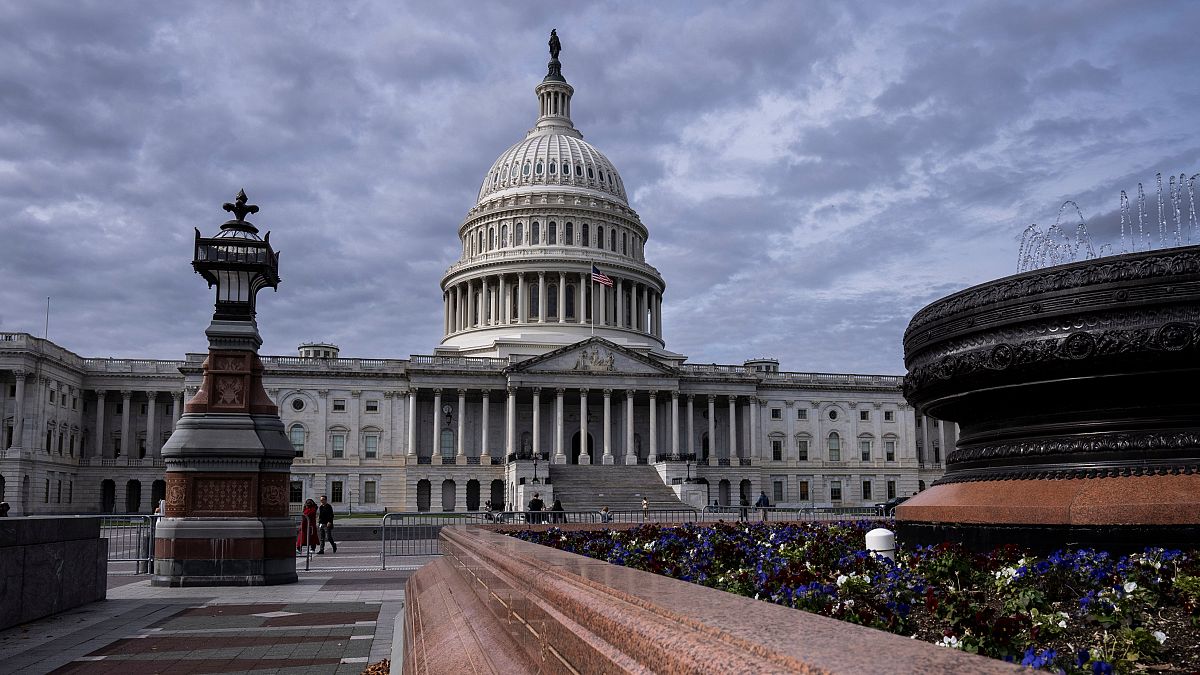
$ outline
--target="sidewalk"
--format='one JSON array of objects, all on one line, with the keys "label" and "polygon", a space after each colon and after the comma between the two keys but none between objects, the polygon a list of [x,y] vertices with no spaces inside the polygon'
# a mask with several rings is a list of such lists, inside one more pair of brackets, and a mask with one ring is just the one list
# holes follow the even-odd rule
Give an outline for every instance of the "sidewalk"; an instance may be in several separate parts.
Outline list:
[{"label": "sidewalk", "polygon": [[[389,571],[316,569],[300,573],[299,584],[265,587],[193,588],[162,588],[150,586],[149,575],[108,576],[108,599],[42,620],[0,632],[0,672],[43,673],[225,673],[229,672],[276,673],[359,673],[370,664],[389,658],[395,622],[403,610],[404,584],[410,574],[427,560],[406,560]],[[323,565],[334,566],[339,556],[320,556]]]}]

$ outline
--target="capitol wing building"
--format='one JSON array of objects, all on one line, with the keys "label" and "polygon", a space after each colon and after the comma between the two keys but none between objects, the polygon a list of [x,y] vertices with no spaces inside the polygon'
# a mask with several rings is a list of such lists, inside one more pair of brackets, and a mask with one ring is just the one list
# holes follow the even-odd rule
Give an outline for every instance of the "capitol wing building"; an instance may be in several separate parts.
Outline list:
[{"label": "capitol wing building", "polygon": [[[735,505],[765,492],[773,504],[819,507],[866,506],[919,491],[941,475],[942,448],[953,448],[956,429],[914,412],[901,395],[901,376],[782,372],[774,359],[752,359],[738,365],[694,364],[665,345],[662,316],[666,282],[644,256],[650,232],[630,205],[622,178],[611,161],[583,138],[572,122],[572,87],[563,76],[555,48],[544,80],[535,88],[539,116],[525,138],[504,151],[485,174],[477,200],[458,229],[462,253],[441,279],[444,337],[432,354],[399,359],[342,358],[335,344],[304,343],[296,356],[263,356],[264,380],[295,449],[290,498],[295,505],[325,493],[339,511],[464,511],[492,505],[519,508],[534,491],[561,500],[566,510],[638,507],[645,496],[656,508],[680,507],[688,485],[691,504]],[[83,358],[56,344],[22,333],[0,333],[0,496],[18,513],[151,512],[164,492],[162,446],[200,382],[204,354],[190,354],[182,361]]]}]

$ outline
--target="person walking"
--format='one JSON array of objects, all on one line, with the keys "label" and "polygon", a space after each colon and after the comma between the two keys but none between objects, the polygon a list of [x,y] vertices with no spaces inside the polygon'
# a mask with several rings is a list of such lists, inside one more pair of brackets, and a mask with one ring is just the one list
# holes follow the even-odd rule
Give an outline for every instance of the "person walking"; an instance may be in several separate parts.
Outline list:
[{"label": "person walking", "polygon": [[740,499],[740,508],[739,521],[748,522],[748,515],[750,504],[749,499],[743,494]]},{"label": "person walking", "polygon": [[310,553],[316,549],[319,536],[317,526],[318,507],[316,503],[310,498],[305,501],[296,542],[296,553],[301,553],[306,546]]},{"label": "person walking", "polygon": [[754,507],[762,509],[762,521],[767,522],[767,510],[770,506],[770,502],[764,490],[760,492],[760,496],[756,502]]},{"label": "person walking", "polygon": [[565,523],[565,510],[560,500],[556,498],[551,508],[551,522],[558,523]]},{"label": "person walking", "polygon": [[334,514],[332,505],[328,503],[326,496],[322,495],[320,498],[320,506],[318,510],[318,520],[320,535],[320,549],[316,552],[319,554],[324,554],[327,541],[332,547],[332,552],[337,553],[337,544],[333,536],[334,520]]},{"label": "person walking", "polygon": [[540,493],[534,493],[533,497],[528,504],[528,511],[531,512],[527,522],[534,523],[541,523],[541,513],[545,508],[545,503],[540,497]]},{"label": "person walking", "polygon": [[647,498],[643,496],[642,502],[643,522],[646,522],[648,519],[649,503]]}]

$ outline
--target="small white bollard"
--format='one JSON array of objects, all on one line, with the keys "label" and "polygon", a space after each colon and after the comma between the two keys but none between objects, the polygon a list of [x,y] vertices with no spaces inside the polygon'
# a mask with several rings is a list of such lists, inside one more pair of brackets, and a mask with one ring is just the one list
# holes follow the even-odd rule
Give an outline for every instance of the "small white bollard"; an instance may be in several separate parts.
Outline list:
[{"label": "small white bollard", "polygon": [[872,554],[882,556],[894,560],[895,544],[895,534],[890,530],[883,528],[877,528],[868,532],[865,537],[866,550]]}]

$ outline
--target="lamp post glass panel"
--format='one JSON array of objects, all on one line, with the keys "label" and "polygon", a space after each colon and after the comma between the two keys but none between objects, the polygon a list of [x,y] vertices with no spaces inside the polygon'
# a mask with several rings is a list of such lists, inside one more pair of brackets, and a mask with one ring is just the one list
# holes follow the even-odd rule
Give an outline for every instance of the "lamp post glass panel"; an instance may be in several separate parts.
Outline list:
[{"label": "lamp post glass panel", "polygon": [[209,238],[202,237],[200,231],[196,228],[193,267],[211,286],[216,286],[214,320],[237,321],[252,321],[255,316],[255,299],[258,291],[268,287],[276,289],[280,280],[278,274],[278,254],[271,249],[269,232],[265,239],[259,237],[257,228],[245,220],[246,215],[259,212],[256,205],[248,204],[244,191],[239,190],[234,203],[225,203],[223,209],[234,214],[235,218],[223,224],[219,233]]}]

